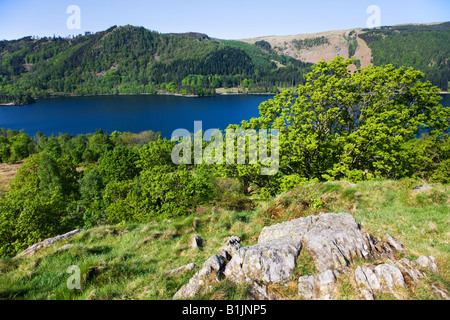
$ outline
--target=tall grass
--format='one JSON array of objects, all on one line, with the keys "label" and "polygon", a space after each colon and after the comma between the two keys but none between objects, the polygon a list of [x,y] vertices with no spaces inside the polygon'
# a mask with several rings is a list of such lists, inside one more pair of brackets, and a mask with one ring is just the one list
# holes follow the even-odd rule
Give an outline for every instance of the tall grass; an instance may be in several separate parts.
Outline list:
[{"label": "tall grass", "polygon": [[[198,209],[196,215],[161,221],[153,221],[146,224],[111,225],[92,228],[43,250],[33,256],[16,259],[0,258],[0,299],[170,299],[180,287],[189,281],[195,270],[189,271],[184,274],[169,276],[166,271],[193,262],[200,266],[210,255],[218,253],[228,236],[235,235],[241,237],[243,246],[256,243],[259,233],[264,226],[321,212],[351,212],[364,229],[375,237],[384,238],[387,233],[404,243],[408,250],[407,258],[414,259],[421,255],[432,255],[436,258],[440,274],[428,273],[429,277],[415,290],[405,293],[407,299],[433,299],[438,297],[428,289],[427,282],[432,281],[439,287],[450,291],[450,218],[448,185],[432,184],[433,189],[419,193],[412,191],[415,181],[399,181],[371,181],[359,183],[354,188],[346,182],[320,183],[299,187],[265,202],[260,202],[255,210],[241,212],[212,207]],[[292,281],[284,285],[272,286],[271,290],[289,299],[297,299],[295,285],[299,276],[316,272],[311,259],[304,251],[299,257]],[[211,292],[197,298],[201,299],[244,299],[248,294],[248,286],[232,284],[224,280],[217,283]],[[77,265],[81,272],[81,289],[68,290],[66,283],[70,275],[66,271],[70,265]],[[359,298],[349,278],[339,283],[342,299]],[[191,247],[190,239],[195,233],[204,239],[202,251]],[[75,245],[61,252],[56,250],[67,242]],[[393,298],[386,295],[378,298]]]}]

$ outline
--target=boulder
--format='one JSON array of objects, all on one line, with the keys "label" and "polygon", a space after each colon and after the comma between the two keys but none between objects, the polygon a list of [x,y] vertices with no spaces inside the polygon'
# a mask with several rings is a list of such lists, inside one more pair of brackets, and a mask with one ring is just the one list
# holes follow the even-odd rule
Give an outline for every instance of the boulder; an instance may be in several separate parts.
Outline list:
[{"label": "boulder", "polygon": [[391,235],[387,234],[386,233],[386,237],[388,241],[388,243],[391,247],[395,249],[395,251],[401,252],[405,252],[404,245],[399,241],[393,238]]},{"label": "boulder", "polygon": [[202,249],[203,245],[203,240],[200,236],[196,235],[195,235],[191,237],[191,248],[196,249]]},{"label": "boulder", "polygon": [[[302,250],[307,250],[313,258],[319,275],[302,277],[299,281],[299,292],[304,291],[302,296],[317,299],[326,299],[331,297],[332,288],[317,291],[315,295],[307,288],[326,287],[324,283],[337,275],[331,270],[341,269],[349,266],[355,257],[366,259],[371,259],[384,254],[389,254],[393,251],[389,245],[375,240],[361,231],[360,227],[353,216],[347,213],[321,213],[321,214],[293,220],[263,228],[259,236],[257,244],[240,248],[226,265],[224,273],[226,279],[235,282],[246,282],[258,289],[259,296],[265,297],[261,289],[271,283],[279,283],[291,280],[294,273],[297,259]],[[335,282],[329,281],[330,285]]]},{"label": "boulder", "polygon": [[232,236],[230,237],[229,237],[225,244],[224,248],[223,246],[223,251],[226,251],[231,257],[242,247],[240,238],[236,236]]}]

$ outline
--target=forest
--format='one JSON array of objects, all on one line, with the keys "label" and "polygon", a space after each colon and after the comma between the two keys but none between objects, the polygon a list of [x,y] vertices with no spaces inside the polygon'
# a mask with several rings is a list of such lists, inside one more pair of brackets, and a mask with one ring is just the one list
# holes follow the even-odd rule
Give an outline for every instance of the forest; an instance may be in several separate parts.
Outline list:
[{"label": "forest", "polygon": [[[276,93],[280,87],[294,87],[304,82],[302,75],[311,70],[311,64],[298,61],[290,57],[278,55],[259,46],[247,44],[241,42],[212,39],[205,35],[193,33],[181,34],[163,34],[140,27],[129,26],[119,27],[114,26],[105,31],[68,38],[52,37],[37,38],[27,37],[12,41],[0,41],[0,102],[14,102],[18,104],[26,104],[37,98],[62,95],[163,93],[176,93],[186,95],[213,95],[216,88],[242,87],[248,92],[267,92]],[[274,61],[284,66],[279,69]]]},{"label": "forest", "polygon": [[296,39],[292,40],[292,42],[298,50],[310,48],[317,46],[319,46],[325,44],[329,44],[329,42],[328,38],[324,36],[319,36],[321,37],[317,37],[308,39],[301,40],[303,39]]},{"label": "forest", "polygon": [[[324,181],[346,180],[351,182],[388,179],[396,180],[403,179],[435,181],[446,183],[450,182],[450,110],[439,103],[439,89],[428,82],[423,82],[424,74],[411,68],[388,66],[383,67],[369,66],[351,73],[348,68],[355,60],[338,57],[329,62],[322,61],[312,67],[312,71],[305,75],[305,83],[298,85],[295,91],[287,89],[259,105],[260,117],[244,120],[239,124],[230,124],[229,129],[255,130],[262,129],[279,129],[279,170],[271,175],[261,175],[260,170],[266,163],[225,164],[221,163],[199,164],[174,164],[171,157],[172,150],[181,141],[162,139],[159,134],[149,131],[139,133],[98,131],[94,133],[75,136],[64,134],[48,137],[40,133],[31,138],[25,133],[4,128],[0,130],[0,162],[9,163],[24,161],[7,189],[0,190],[0,256],[12,256],[29,246],[43,239],[78,228],[86,228],[106,224],[145,223],[151,221],[193,215],[198,206],[215,204],[234,211],[251,210],[258,199],[265,199],[290,190],[294,187]],[[214,78],[192,77],[184,80],[184,86],[190,86],[201,81],[220,81]],[[207,60],[203,68],[211,68]],[[214,140],[203,142],[206,147]],[[313,204],[320,199],[310,198]]]},{"label": "forest", "polygon": [[397,67],[403,66],[421,70],[425,75],[425,80],[429,80],[432,84],[437,86],[443,91],[448,91],[448,85],[450,77],[450,64],[449,60],[450,52],[450,22],[428,25],[410,25],[387,27],[382,27],[379,29],[363,29],[364,32],[357,35],[366,42],[372,51],[373,63],[378,66],[392,64]]}]

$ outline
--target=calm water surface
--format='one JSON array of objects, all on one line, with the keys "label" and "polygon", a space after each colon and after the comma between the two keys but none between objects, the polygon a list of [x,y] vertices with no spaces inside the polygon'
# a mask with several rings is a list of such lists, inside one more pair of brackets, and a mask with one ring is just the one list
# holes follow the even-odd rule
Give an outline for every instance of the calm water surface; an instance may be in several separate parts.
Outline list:
[{"label": "calm water surface", "polygon": [[135,96],[96,96],[40,99],[34,104],[23,106],[0,106],[0,127],[22,130],[33,137],[39,130],[46,135],[62,133],[77,134],[94,132],[98,129],[111,132],[115,130],[122,132],[126,131],[137,132],[147,130],[160,131],[164,137],[169,138],[175,129],[184,128],[193,131],[194,121],[203,121],[203,131],[212,128],[225,129],[228,125],[259,116],[258,107],[260,103],[269,99],[274,96],[258,95],[245,95],[219,96],[195,98],[172,96],[143,95]]},{"label": "calm water surface", "polygon": [[[271,98],[273,96],[259,95],[237,95],[194,98],[170,96],[140,95],[136,96],[104,96],[40,99],[34,104],[23,106],[0,106],[0,127],[22,130],[33,137],[39,130],[46,135],[62,133],[77,134],[94,132],[98,129],[111,132],[115,130],[122,132],[126,131],[137,132],[147,130],[160,131],[164,137],[169,138],[175,129],[184,128],[193,131],[194,121],[203,121],[203,131],[212,128],[225,129],[228,125],[259,116],[258,107],[260,103]],[[450,94],[444,94],[440,104],[450,107]]]}]

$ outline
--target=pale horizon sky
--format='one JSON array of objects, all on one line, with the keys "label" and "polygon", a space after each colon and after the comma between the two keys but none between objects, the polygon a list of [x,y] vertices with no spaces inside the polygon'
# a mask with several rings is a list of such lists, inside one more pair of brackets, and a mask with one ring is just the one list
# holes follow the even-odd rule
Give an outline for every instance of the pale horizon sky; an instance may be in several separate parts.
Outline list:
[{"label": "pale horizon sky", "polygon": [[[212,37],[223,39],[239,39],[273,35],[289,35],[366,27],[366,22],[370,15],[366,9],[371,5],[377,5],[381,11],[381,25],[393,25],[409,23],[426,23],[450,21],[450,1],[446,0],[398,0],[380,1],[370,0],[318,1],[284,0],[273,1],[263,0],[230,0],[226,1],[208,0],[173,0],[159,1],[129,0],[125,1],[49,0],[32,1],[28,0],[0,0],[0,40],[18,39],[27,36],[65,36],[83,34],[87,31],[94,32],[105,30],[114,25],[131,25],[140,26],[163,33],[178,32],[198,32],[205,33]],[[72,30],[68,28],[66,22],[70,15],[66,11],[70,5],[77,5],[80,9],[81,28]]]}]

